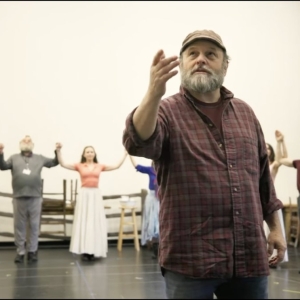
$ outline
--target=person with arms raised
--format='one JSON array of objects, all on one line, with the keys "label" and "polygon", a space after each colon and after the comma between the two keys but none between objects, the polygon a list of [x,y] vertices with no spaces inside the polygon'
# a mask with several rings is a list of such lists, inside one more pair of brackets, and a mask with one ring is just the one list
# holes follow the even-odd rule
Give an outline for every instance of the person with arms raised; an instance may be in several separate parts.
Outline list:
[{"label": "person with arms raised", "polygon": [[[130,155],[144,157],[154,161],[158,185],[158,196],[160,200],[160,219],[159,261],[165,281],[167,297],[171,299],[212,299],[214,294],[220,299],[266,299],[268,295],[268,279],[269,272],[268,257],[272,255],[274,248],[278,251],[275,264],[283,260],[286,246],[277,212],[284,206],[276,195],[269,169],[266,145],[260,124],[249,104],[235,97],[223,84],[229,65],[227,50],[220,36],[211,30],[197,30],[187,35],[183,42],[178,56],[166,57],[163,50],[159,50],[154,57],[150,71],[150,82],[145,96],[138,107],[128,115],[123,136],[123,144]],[[166,83],[178,73],[177,65],[181,74],[180,92],[162,99],[166,91]],[[263,219],[267,222],[270,232],[267,244],[263,228]]]}]

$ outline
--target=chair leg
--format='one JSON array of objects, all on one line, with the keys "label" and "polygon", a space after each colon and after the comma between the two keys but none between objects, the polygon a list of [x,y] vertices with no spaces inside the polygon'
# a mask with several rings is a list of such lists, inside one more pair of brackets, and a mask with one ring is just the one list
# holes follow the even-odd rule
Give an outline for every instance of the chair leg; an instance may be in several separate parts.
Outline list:
[{"label": "chair leg", "polygon": [[67,222],[66,217],[66,213],[64,210],[64,217],[63,215],[64,219],[64,236],[66,236],[67,235],[66,230],[66,220]]},{"label": "chair leg", "polygon": [[133,226],[134,236],[134,241],[135,247],[137,251],[140,251],[140,248],[138,236],[137,227],[136,216],[135,209],[132,209]]},{"label": "chair leg", "polygon": [[297,228],[295,241],[294,246],[296,249],[298,246],[300,232],[300,223],[298,220],[298,223]]},{"label": "chair leg", "polygon": [[122,207],[121,209],[120,225],[119,230],[118,245],[117,244],[118,251],[122,251],[123,235],[123,228],[124,214],[124,210]]}]

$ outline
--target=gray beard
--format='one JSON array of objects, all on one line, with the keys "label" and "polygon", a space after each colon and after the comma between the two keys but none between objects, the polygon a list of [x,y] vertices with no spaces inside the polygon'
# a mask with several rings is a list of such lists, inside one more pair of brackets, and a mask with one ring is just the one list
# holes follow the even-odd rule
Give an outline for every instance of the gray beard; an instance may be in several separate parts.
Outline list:
[{"label": "gray beard", "polygon": [[33,148],[33,146],[24,145],[20,145],[20,150],[25,152],[29,151],[27,152],[32,152]]},{"label": "gray beard", "polygon": [[222,85],[224,81],[224,76],[221,74],[205,74],[191,75],[191,72],[183,71],[181,71],[181,85],[188,90],[190,90],[196,93],[202,94],[211,92],[216,90],[220,88]]}]

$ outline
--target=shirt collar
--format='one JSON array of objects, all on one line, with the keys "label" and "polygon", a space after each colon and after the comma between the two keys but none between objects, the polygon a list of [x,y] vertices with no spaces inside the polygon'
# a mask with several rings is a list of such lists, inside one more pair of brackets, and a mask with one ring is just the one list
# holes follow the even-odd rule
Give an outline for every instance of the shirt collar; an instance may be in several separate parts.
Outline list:
[{"label": "shirt collar", "polygon": [[[224,100],[229,100],[233,98],[234,96],[234,94],[223,86],[222,86],[220,90],[221,98],[224,102]],[[188,100],[193,101],[193,102],[198,101],[198,100],[193,97],[189,92],[188,90],[181,86],[180,87],[180,93],[184,96],[188,98]]]}]

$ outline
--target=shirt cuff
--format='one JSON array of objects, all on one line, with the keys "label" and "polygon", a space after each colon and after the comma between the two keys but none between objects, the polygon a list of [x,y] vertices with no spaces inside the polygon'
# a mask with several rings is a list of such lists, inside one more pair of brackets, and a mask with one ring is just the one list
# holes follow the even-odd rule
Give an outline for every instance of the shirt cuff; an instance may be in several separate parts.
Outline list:
[{"label": "shirt cuff", "polygon": [[265,211],[264,218],[265,220],[266,216],[270,215],[276,211],[281,209],[283,208],[283,204],[281,200],[277,199],[274,199],[276,200],[271,202],[273,203],[268,204],[268,205]]}]

